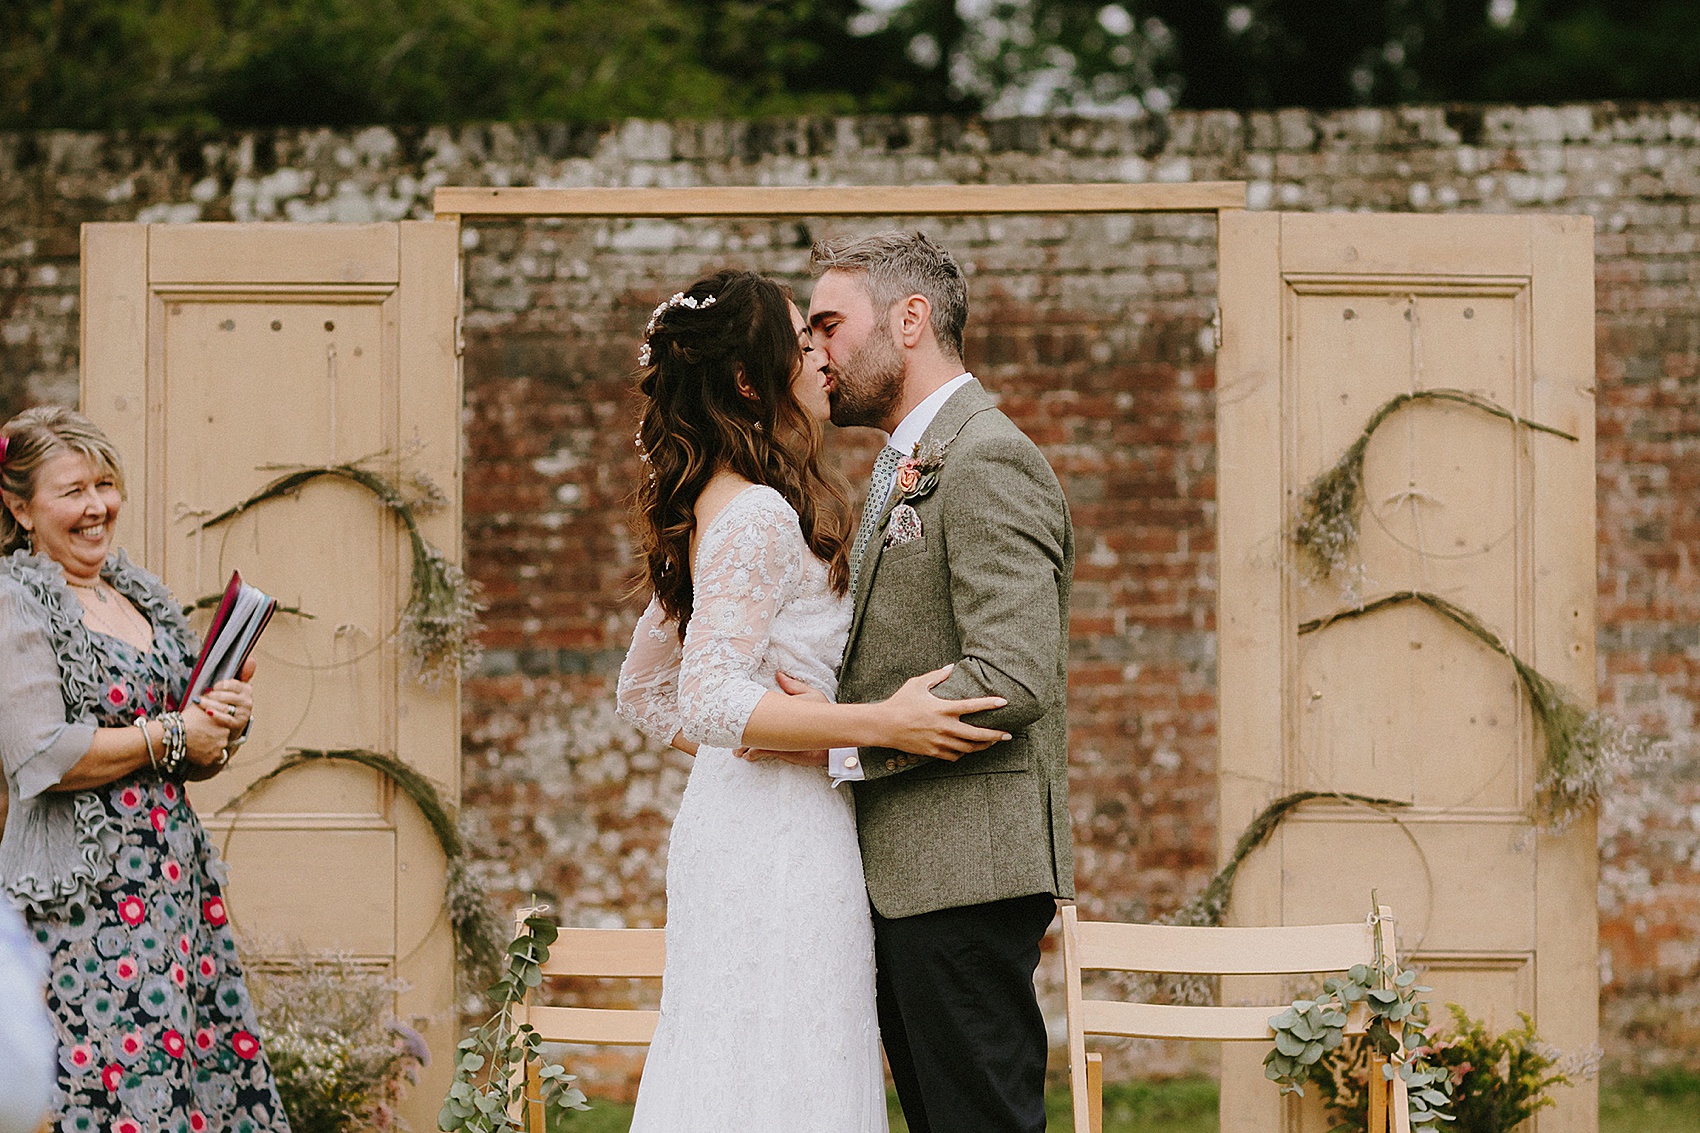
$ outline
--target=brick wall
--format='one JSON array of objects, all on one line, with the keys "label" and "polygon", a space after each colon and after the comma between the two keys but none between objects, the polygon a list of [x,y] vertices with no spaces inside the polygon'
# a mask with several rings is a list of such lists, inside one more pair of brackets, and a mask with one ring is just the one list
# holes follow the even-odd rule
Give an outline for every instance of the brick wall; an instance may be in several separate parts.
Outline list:
[{"label": "brick wall", "polygon": [[[1246,179],[1258,208],[1583,212],[1597,218],[1599,338],[1600,701],[1674,743],[1668,757],[1626,786],[1602,821],[1602,973],[1609,1054],[1633,1066],[1700,1061],[1700,757],[1693,742],[1700,688],[1700,317],[1695,294],[1700,263],[1700,105],[1184,114],[1140,122],[880,118],[781,121],[111,137],[58,133],[0,135],[0,409],[76,396],[77,223],[88,220],[372,220],[424,215],[436,184],[662,185]],[[635,474],[627,374],[650,305],[707,268],[731,262],[771,272],[804,288],[810,240],[882,223],[644,221],[480,223],[467,228],[466,511],[469,567],[490,595],[485,666],[465,687],[465,805],[489,857],[484,871],[504,901],[536,892],[580,924],[660,921],[666,830],[688,767],[612,719],[608,693],[635,616],[623,501]],[[1092,915],[1135,917],[1168,911],[1208,877],[1214,858],[1214,366],[1208,328],[1215,286],[1213,225],[1207,217],[921,219],[971,270],[970,363],[1057,466],[1073,507],[1079,545],[1071,674],[1072,798],[1082,899]],[[872,460],[873,434],[844,431],[834,449],[852,475]]]}]

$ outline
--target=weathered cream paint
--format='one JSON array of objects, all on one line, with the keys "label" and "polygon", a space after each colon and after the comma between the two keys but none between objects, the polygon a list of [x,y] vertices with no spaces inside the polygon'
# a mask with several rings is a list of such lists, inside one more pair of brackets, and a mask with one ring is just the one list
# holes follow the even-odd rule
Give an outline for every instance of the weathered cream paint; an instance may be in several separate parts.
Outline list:
[{"label": "weathered cream paint", "polygon": [[401,477],[423,471],[445,492],[450,506],[422,520],[426,535],[453,561],[460,560],[459,369],[454,332],[460,303],[457,226],[440,222],[369,225],[86,225],[83,237],[83,407],[118,443],[129,468],[131,503],[121,541],[187,602],[218,591],[232,570],[313,619],[277,614],[259,649],[254,734],[225,774],[191,789],[194,804],[230,860],[232,919],[261,956],[303,947],[343,950],[406,981],[396,1011],[425,1035],[435,1057],[403,1111],[415,1129],[429,1129],[449,1077],[455,1032],[453,947],[442,907],[444,858],[417,810],[377,775],[347,765],[299,770],[271,784],[234,820],[218,809],[292,748],[364,747],[396,754],[438,782],[451,805],[459,799],[459,714],[456,682],[426,690],[407,674],[395,630],[409,591],[410,559],[405,535],[369,492],[344,482],[321,481],[206,532],[196,521],[236,503],[278,473],[265,465],[334,463],[383,453],[375,467]]},{"label": "weathered cream paint", "polygon": [[[1502,1029],[1530,1010],[1546,1040],[1573,1052],[1591,1049],[1597,1037],[1596,853],[1591,819],[1556,838],[1536,834],[1525,817],[1538,769],[1540,742],[1510,664],[1428,609],[1400,607],[1300,638],[1298,624],[1352,604],[1337,580],[1306,582],[1285,535],[1306,483],[1339,456],[1379,404],[1413,388],[1460,387],[1582,438],[1576,443],[1519,429],[1466,408],[1424,404],[1402,409],[1377,430],[1366,455],[1360,591],[1365,598],[1401,589],[1431,590],[1474,612],[1521,657],[1592,705],[1594,685],[1593,279],[1591,223],[1585,218],[1538,216],[1392,216],[1223,213],[1221,217],[1222,350],[1219,356],[1220,736],[1220,843],[1224,853],[1253,816],[1273,798],[1300,789],[1352,791],[1409,801],[1397,821],[1357,807],[1314,804],[1287,822],[1241,870],[1229,919],[1241,925],[1322,922],[1368,912],[1372,888],[1399,913],[1401,945],[1427,970],[1437,1006],[1452,999]],[[1317,1105],[1282,1104],[1258,1071],[1262,1052],[1228,1048],[1223,1051],[1223,1133],[1327,1129]],[[1540,1115],[1540,1133],[1592,1133],[1597,1124],[1595,1087],[1588,1083],[1559,1092],[1559,1106]],[[1256,994],[1257,979],[1225,980],[1225,1003]]]}]

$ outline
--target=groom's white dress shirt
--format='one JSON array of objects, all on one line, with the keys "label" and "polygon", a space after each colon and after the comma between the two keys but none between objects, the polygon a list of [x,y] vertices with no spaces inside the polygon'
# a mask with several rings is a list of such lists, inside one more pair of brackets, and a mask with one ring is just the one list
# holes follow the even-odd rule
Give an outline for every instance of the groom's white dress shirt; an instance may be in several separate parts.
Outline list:
[{"label": "groom's white dress shirt", "polygon": [[[937,414],[956,391],[973,379],[972,373],[964,372],[941,386],[910,411],[889,436],[887,445],[905,456],[913,455],[917,445]],[[828,769],[834,784],[849,780],[860,780],[864,778],[857,747],[842,747],[830,749]],[[885,500],[877,501],[869,499],[864,506],[870,509],[884,506]]]}]

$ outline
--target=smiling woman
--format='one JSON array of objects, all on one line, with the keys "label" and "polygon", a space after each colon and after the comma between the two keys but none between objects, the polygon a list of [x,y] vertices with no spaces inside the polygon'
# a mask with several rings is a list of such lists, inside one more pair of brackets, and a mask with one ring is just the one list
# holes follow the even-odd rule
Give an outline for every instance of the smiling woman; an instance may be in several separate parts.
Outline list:
[{"label": "smiling woman", "polygon": [[245,733],[252,711],[251,669],[239,680],[221,682],[178,712],[198,643],[170,592],[114,545],[125,487],[119,454],[91,421],[66,408],[40,406],[0,428],[0,728],[0,758],[5,774],[5,828],[0,840],[0,885],[51,960],[48,996],[59,1050],[56,1127],[64,1133],[96,1129],[243,1129],[271,1133],[288,1129],[264,1055],[224,909],[218,857],[188,801],[182,784],[218,774]]}]

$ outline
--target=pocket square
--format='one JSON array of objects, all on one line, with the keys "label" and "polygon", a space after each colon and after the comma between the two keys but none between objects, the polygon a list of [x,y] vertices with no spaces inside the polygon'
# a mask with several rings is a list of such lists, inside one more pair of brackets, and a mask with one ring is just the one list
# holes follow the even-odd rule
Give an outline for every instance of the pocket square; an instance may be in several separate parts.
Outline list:
[{"label": "pocket square", "polygon": [[887,532],[883,544],[885,549],[906,544],[922,538],[924,534],[922,522],[916,510],[908,503],[900,503],[893,508],[888,520]]}]

